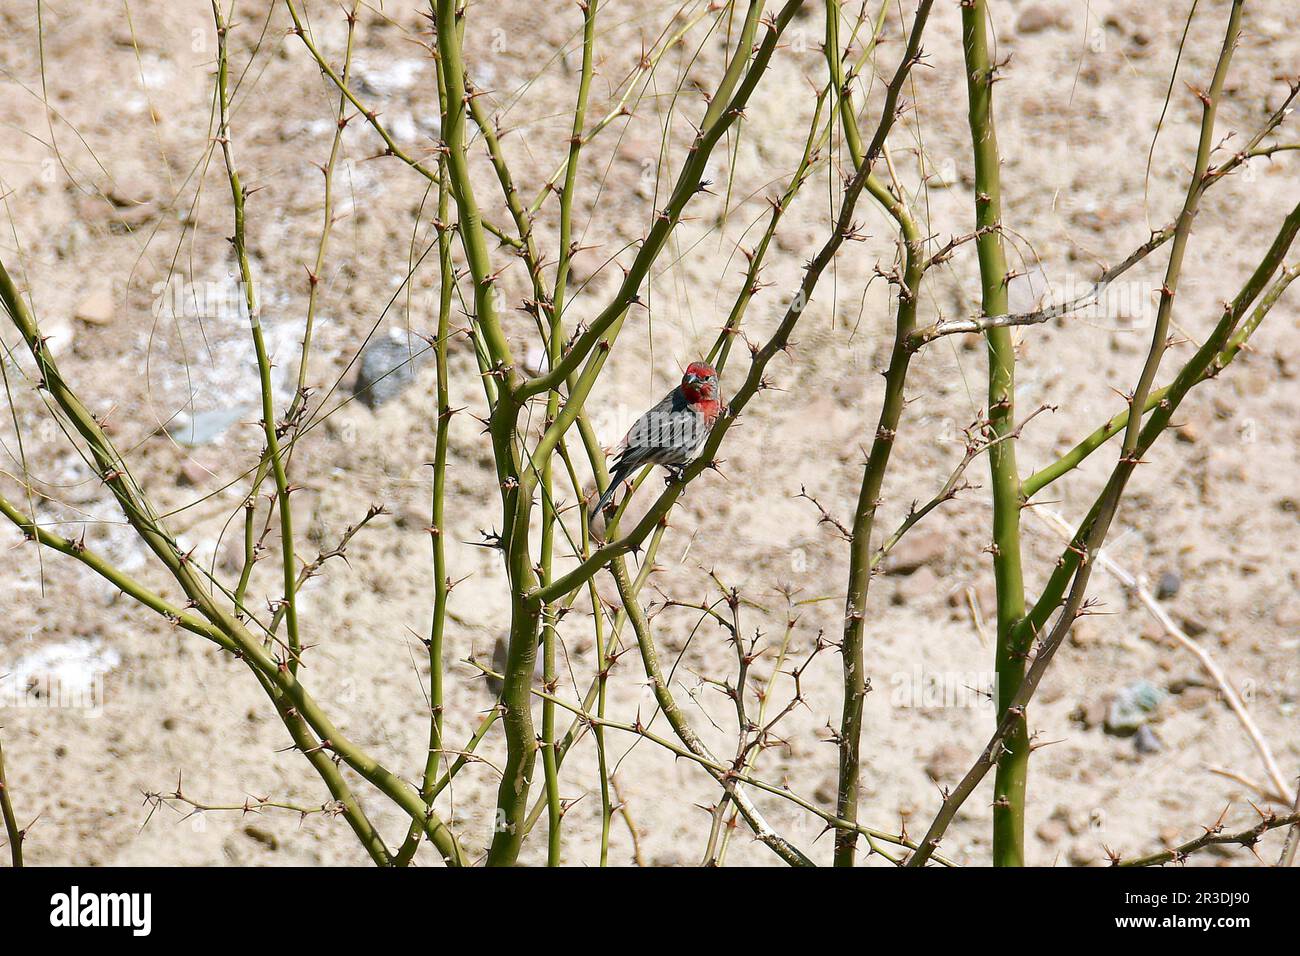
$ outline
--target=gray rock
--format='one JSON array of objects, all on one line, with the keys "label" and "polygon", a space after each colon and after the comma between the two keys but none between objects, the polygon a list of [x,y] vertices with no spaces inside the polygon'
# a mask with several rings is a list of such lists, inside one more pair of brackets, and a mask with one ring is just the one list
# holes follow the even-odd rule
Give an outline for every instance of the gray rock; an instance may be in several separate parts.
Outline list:
[{"label": "gray rock", "polygon": [[1125,686],[1116,694],[1109,706],[1105,722],[1105,732],[1119,736],[1127,736],[1137,733],[1157,711],[1165,696],[1165,692],[1145,679],[1140,679]]},{"label": "gray rock", "polygon": [[1155,596],[1161,600],[1165,600],[1174,597],[1178,592],[1181,586],[1181,578],[1176,572],[1165,572],[1160,577],[1157,584]]},{"label": "gray rock", "polygon": [[354,387],[354,394],[369,407],[374,409],[394,398],[414,382],[429,350],[428,344],[415,337],[402,334],[375,338],[363,349],[358,363],[359,367]]},{"label": "gray rock", "polygon": [[1164,748],[1163,744],[1149,725],[1143,724],[1138,729],[1134,737],[1134,743],[1135,751],[1140,755],[1148,755],[1161,752]]},{"label": "gray rock", "polygon": [[180,444],[189,447],[196,447],[207,444],[217,439],[236,423],[255,414],[248,406],[242,406],[231,408],[219,408],[197,413],[192,416],[183,412],[176,415],[166,426],[167,433]]}]

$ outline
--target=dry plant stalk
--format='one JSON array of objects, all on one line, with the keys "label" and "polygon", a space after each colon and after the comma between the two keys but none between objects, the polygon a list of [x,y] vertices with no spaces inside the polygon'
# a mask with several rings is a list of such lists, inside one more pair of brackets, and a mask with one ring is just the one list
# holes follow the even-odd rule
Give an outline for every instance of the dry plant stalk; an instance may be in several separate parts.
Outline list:
[{"label": "dry plant stalk", "polygon": [[[376,865],[408,865],[427,841],[447,865],[513,865],[544,817],[548,865],[563,861],[565,757],[586,739],[597,749],[602,822],[599,862],[606,864],[615,815],[639,838],[605,750],[611,734],[624,735],[682,758],[717,782],[704,863],[722,864],[733,832],[741,824],[787,865],[813,865],[812,849],[772,826],[772,807],[787,803],[835,833],[829,863],[856,864],[859,845],[897,866],[952,862],[938,852],[948,825],[985,775],[995,769],[992,863],[1022,866],[1030,741],[1027,709],[1057,649],[1088,605],[1088,583],[1132,475],[1192,388],[1217,375],[1240,353],[1296,273],[1284,264],[1300,224],[1300,204],[1284,217],[1266,254],[1192,357],[1159,387],[1193,223],[1207,189],[1250,160],[1290,147],[1267,141],[1282,123],[1299,86],[1239,153],[1215,166],[1216,119],[1242,26],[1245,0],[1231,2],[1214,76],[1203,92],[1199,140],[1181,213],[1075,299],[1031,313],[1012,314],[994,100],[997,72],[986,0],[962,0],[961,32],[974,184],[970,199],[975,231],[944,244],[936,241],[894,167],[889,147],[920,66],[934,0],[915,2],[896,42],[880,47],[888,12],[848,14],[839,0],[824,0],[824,76],[809,93],[813,115],[797,169],[785,177],[708,359],[731,383],[726,408],[695,460],[674,476],[628,530],[619,527],[622,510],[594,529],[582,504],[606,489],[609,477],[587,404],[656,267],[670,256],[675,232],[709,190],[709,164],[763,105],[763,85],[791,27],[814,3],[722,2],[682,13],[594,121],[591,106],[605,12],[599,0],[583,0],[570,136],[564,159],[544,183],[516,180],[488,93],[471,84],[464,51],[475,10],[457,0],[434,0],[427,11],[441,114],[441,141],[427,158],[404,151],[351,78],[358,3],[344,12],[348,38],[340,51],[324,48],[299,0],[283,0],[291,37],[313,59],[337,104],[337,130],[324,172],[324,217],[308,287],[296,389],[288,408],[278,408],[246,233],[249,192],[239,167],[240,113],[232,108],[238,64],[229,38],[244,26],[220,0],[213,0],[215,151],[229,181],[233,247],[258,375],[262,452],[245,474],[243,561],[236,579],[223,582],[184,552],[122,450],[63,373],[19,283],[0,264],[0,297],[29,357],[6,356],[91,465],[123,516],[184,596],[178,604],[85,546],[39,525],[25,477],[17,480],[28,507],[0,497],[0,509],[28,540],[80,563],[139,604],[244,662],[330,796],[318,807],[259,797],[242,803],[194,800],[180,790],[147,795],[151,804],[194,812],[283,810],[341,816]],[[434,585],[428,638],[428,756],[420,768],[389,769],[340,731],[306,685],[312,625],[300,613],[298,591],[384,509],[375,507],[313,561],[302,561],[293,504],[295,443],[335,409],[309,386],[318,282],[327,265],[340,134],[349,123],[366,124],[393,174],[422,177],[432,197],[438,279],[433,353],[437,384],[430,414],[436,435],[428,525]],[[893,290],[893,337],[872,435],[851,520],[841,522],[805,493],[848,548],[842,629],[834,643],[819,634],[808,656],[793,653],[800,604],[787,589],[781,642],[761,644],[749,620],[750,599],[713,574],[713,598],[695,602],[671,594],[649,609],[642,596],[679,499],[703,472],[715,467],[737,421],[770,385],[769,365],[786,351],[827,270],[849,243],[866,239],[858,222],[867,203],[879,205],[896,233],[896,261],[879,272]],[[997,723],[988,743],[919,840],[862,822],[859,803],[869,656],[870,583],[883,557],[919,523],[966,489],[965,468],[984,453],[989,465],[991,563],[996,583]],[[590,320],[577,323],[569,311],[582,232],[575,218],[590,171],[586,148],[641,100],[663,56],[704,27],[726,26],[726,70],[705,98],[669,189],[613,291]],[[1117,277],[1167,247],[1165,275],[1147,357],[1121,412],[1056,461],[1026,477],[1017,465],[1016,441],[1035,414],[1015,407],[1016,327],[1028,330],[1092,305]],[[459,747],[445,726],[448,610],[457,576],[446,551],[452,378],[448,343],[462,333],[472,344],[499,499],[490,545],[505,564],[510,624],[503,667],[468,662],[501,683],[497,704]],[[961,465],[887,537],[876,524],[892,454],[906,428],[908,375],[931,343],[956,332],[978,332],[987,340],[987,408],[968,431]],[[841,657],[843,680],[834,807],[761,777],[760,765],[786,716],[807,703],[800,677],[818,654]],[[833,212],[768,338],[748,345],[748,366],[729,368],[774,235],[805,182],[835,161],[841,175]],[[703,681],[734,704],[734,747],[719,752],[700,731],[663,661],[654,621],[686,610],[724,631],[735,652],[735,674]],[[1111,476],[1034,597],[1028,593],[1020,516],[1035,496],[1116,438],[1121,440]],[[499,735],[505,750],[491,833],[465,833],[439,800],[485,739]],[[931,269],[956,261],[967,246],[974,251],[981,293],[979,316],[922,325],[917,318]],[[610,674],[623,653],[635,653],[669,733],[607,715]],[[592,613],[588,690],[574,698],[559,691],[559,644],[587,605]],[[1239,833],[1214,832],[1164,853],[1119,862],[1141,866],[1179,860],[1205,846],[1229,842],[1251,847],[1266,831],[1296,823],[1293,812]],[[529,336],[507,327],[500,274],[516,258],[527,269]],[[356,787],[401,809],[405,833],[379,833]],[[258,497],[267,497],[279,531],[279,554],[262,556],[254,515]],[[20,866],[22,841],[0,763],[0,800],[14,864]],[[256,608],[258,559],[279,569],[266,615]],[[880,81],[869,108],[853,80],[874,65]],[[622,605],[608,614],[595,585],[608,572]],[[765,653],[777,661],[765,681],[751,670]],[[535,348],[545,361],[530,373],[520,357]],[[547,202],[555,204],[555,227],[541,225]],[[489,176],[501,197],[481,195]]]}]

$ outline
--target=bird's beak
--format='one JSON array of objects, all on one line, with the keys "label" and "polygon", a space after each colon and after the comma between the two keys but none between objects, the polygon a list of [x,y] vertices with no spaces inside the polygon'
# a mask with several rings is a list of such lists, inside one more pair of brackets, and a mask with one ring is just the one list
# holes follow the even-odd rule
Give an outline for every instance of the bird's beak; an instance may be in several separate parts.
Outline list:
[{"label": "bird's beak", "polygon": [[693,385],[701,383],[703,380],[700,376],[693,374],[689,374],[685,377],[687,382]]}]

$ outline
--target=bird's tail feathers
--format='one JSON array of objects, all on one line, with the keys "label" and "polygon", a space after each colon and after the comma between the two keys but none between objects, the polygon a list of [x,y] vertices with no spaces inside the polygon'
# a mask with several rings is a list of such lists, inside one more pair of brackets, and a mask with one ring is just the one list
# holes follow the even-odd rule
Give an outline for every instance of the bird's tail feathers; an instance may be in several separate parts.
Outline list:
[{"label": "bird's tail feathers", "polygon": [[606,490],[589,512],[589,521],[594,519],[610,503],[626,476],[624,468],[618,467],[611,476],[609,484]]}]

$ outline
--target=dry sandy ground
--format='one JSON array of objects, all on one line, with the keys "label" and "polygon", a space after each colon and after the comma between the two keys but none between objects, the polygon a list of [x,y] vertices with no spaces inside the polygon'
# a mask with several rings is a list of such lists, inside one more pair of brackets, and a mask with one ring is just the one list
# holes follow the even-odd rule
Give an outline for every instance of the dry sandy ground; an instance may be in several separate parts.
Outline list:
[{"label": "dry sandy ground", "polygon": [[[232,274],[229,196],[219,155],[209,158],[213,33],[205,1],[45,5],[43,78],[33,4],[0,11],[0,183],[6,222],[0,255],[28,290],[68,377],[102,416],[175,531],[227,580],[236,554],[242,475],[259,452],[248,325],[220,300]],[[130,603],[62,556],[39,555],[12,532],[0,556],[6,622],[0,630],[0,673],[10,674],[2,738],[15,805],[32,828],[27,859],[38,864],[359,864],[366,858],[338,818],[149,811],[141,794],[176,787],[202,802],[237,805],[249,794],[313,806],[327,797],[245,669]],[[373,411],[348,397],[354,355],[371,328],[430,330],[437,256],[419,266],[407,294],[398,281],[430,238],[425,180],[388,157],[359,118],[344,134],[337,223],[325,272],[311,381],[332,412],[298,444],[292,465],[305,556],[330,543],[375,500],[392,510],[302,595],[310,685],[341,726],[388,765],[416,774],[426,737],[424,634],[432,611],[427,515],[433,447],[431,367],[400,397]],[[731,705],[702,679],[732,675],[735,657],[718,627],[660,601],[716,598],[707,570],[751,600],[742,623],[771,649],[784,629],[784,585],[801,601],[790,658],[806,659],[820,630],[836,635],[847,556],[799,488],[848,521],[878,406],[893,303],[873,269],[895,255],[887,220],[864,202],[860,216],[871,239],[846,249],[804,315],[793,355],[772,364],[774,390],[760,395],[724,448],[726,480],[706,472],[677,509],[647,600],[687,711],[720,750],[734,747]],[[1125,0],[1043,4],[994,2],[999,58],[1010,55],[998,93],[1008,223],[1016,265],[1074,290],[1174,216],[1183,195],[1200,106],[1183,83],[1209,79],[1228,5],[1202,2],[1148,175],[1147,158],[1168,85],[1186,4]],[[1248,354],[1185,403],[1181,437],[1162,440],[1132,483],[1109,553],[1134,574],[1182,579],[1168,608],[1231,673],[1288,778],[1299,770],[1300,604],[1296,597],[1300,396],[1294,297],[1275,308]],[[1036,865],[1083,865],[1192,837],[1230,805],[1229,822],[1250,823],[1250,786],[1208,768],[1263,780],[1259,756],[1191,654],[1169,642],[1108,574],[1096,575],[1101,609],[1062,651],[1030,714],[1041,743],[1031,766],[1028,859]],[[977,691],[988,684],[992,653],[965,599],[969,589],[990,614],[987,489],[974,488],[917,528],[919,571],[875,579],[870,612],[862,819],[878,828],[920,830],[986,739],[993,717]],[[822,74],[820,13],[798,21],[735,138],[713,163],[714,195],[698,198],[623,334],[590,407],[610,444],[717,335],[767,204],[796,164]],[[338,99],[288,27],[285,9],[241,2],[232,42],[240,78],[234,123],[237,158],[251,187],[249,235],[282,406],[291,390],[322,206],[322,175]],[[722,63],[719,42],[696,27],[691,48],[664,57],[651,94],[585,152],[577,220],[584,246],[571,322],[596,314],[619,269],[594,270],[642,233],[653,212],[658,146],[674,87],[683,86],[666,161],[673,171]],[[1020,335],[1019,407],[1060,406],[1029,424],[1018,451],[1026,473],[1116,412],[1143,359],[1160,255],[1107,308]],[[507,1],[472,5],[468,61],[501,120],[516,178],[529,198],[565,150],[580,17],[573,4]],[[463,740],[493,697],[461,658],[489,655],[509,620],[499,557],[471,544],[498,523],[488,448],[472,416],[453,418],[447,536],[452,575],[447,727]],[[1300,195],[1300,164],[1285,152],[1212,189],[1195,229],[1175,315],[1180,334],[1199,341]],[[956,3],[938,3],[910,99],[920,104],[893,138],[898,177],[915,191],[920,149],[937,175],[919,205],[935,237],[970,231],[973,210]],[[984,349],[949,337],[914,362],[898,453],[884,490],[883,528],[936,491],[962,454],[955,436],[982,408]],[[101,549],[133,573],[174,594],[41,407],[36,391],[7,367],[40,519]],[[362,11],[356,38],[356,88],[406,148],[427,157],[438,133],[433,69],[421,48],[421,4],[388,2]],[[610,752],[645,864],[693,864],[703,855],[715,787],[693,764],[615,734]],[[828,649],[803,674],[806,704],[783,721],[759,773],[833,809],[840,660]],[[1279,2],[1250,4],[1219,127],[1250,134],[1277,104],[1300,56],[1300,9]],[[784,221],[746,328],[756,342],[772,328],[802,263],[821,244],[840,183],[822,167]],[[597,117],[676,10],[671,4],[608,2],[592,111]],[[600,819],[595,753],[588,737],[565,764],[566,864],[596,862]],[[502,740],[493,734],[441,803],[475,849],[488,839]],[[1166,693],[1153,728],[1164,749],[1149,755],[1094,725],[1109,694],[1143,678]],[[979,297],[972,249],[926,279],[922,319],[972,314]],[[1086,511],[1114,460],[1110,448],[1040,497],[1072,521]],[[944,846],[956,861],[989,861],[989,784],[967,804]],[[773,798],[761,800],[773,823],[823,863],[832,848],[817,819]],[[589,604],[565,619],[564,695],[592,674]],[[613,671],[610,716],[627,721],[653,712],[633,651]],[[55,672],[69,685],[90,674],[94,707],[47,707],[12,690]],[[193,450],[158,432],[179,413],[214,413],[237,423]],[[1031,593],[1061,548],[1057,533],[1030,513],[1024,522]],[[335,3],[307,4],[319,46],[338,63],[346,28]],[[457,340],[452,404],[483,410],[473,358]],[[13,422],[5,411],[3,493],[23,502]],[[738,831],[726,862],[770,865],[776,858]],[[509,308],[525,294],[522,265],[499,253]],[[479,194],[503,222],[492,174],[475,144]],[[615,820],[610,862],[634,860],[628,825]],[[900,24],[891,12],[879,68],[893,70]],[[371,793],[365,799],[391,840],[405,828]],[[253,581],[256,607],[276,593],[270,560]],[[507,328],[526,355],[530,320],[511,310]],[[1019,279],[1015,304],[1032,305],[1043,280]],[[1239,850],[1197,857],[1199,863],[1254,864]],[[543,859],[540,829],[523,859]],[[540,234],[553,244],[553,200]],[[743,375],[743,348],[723,382]],[[778,678],[774,709],[793,689]],[[1165,368],[1191,353],[1180,340]],[[987,485],[982,458],[969,477]]]}]

